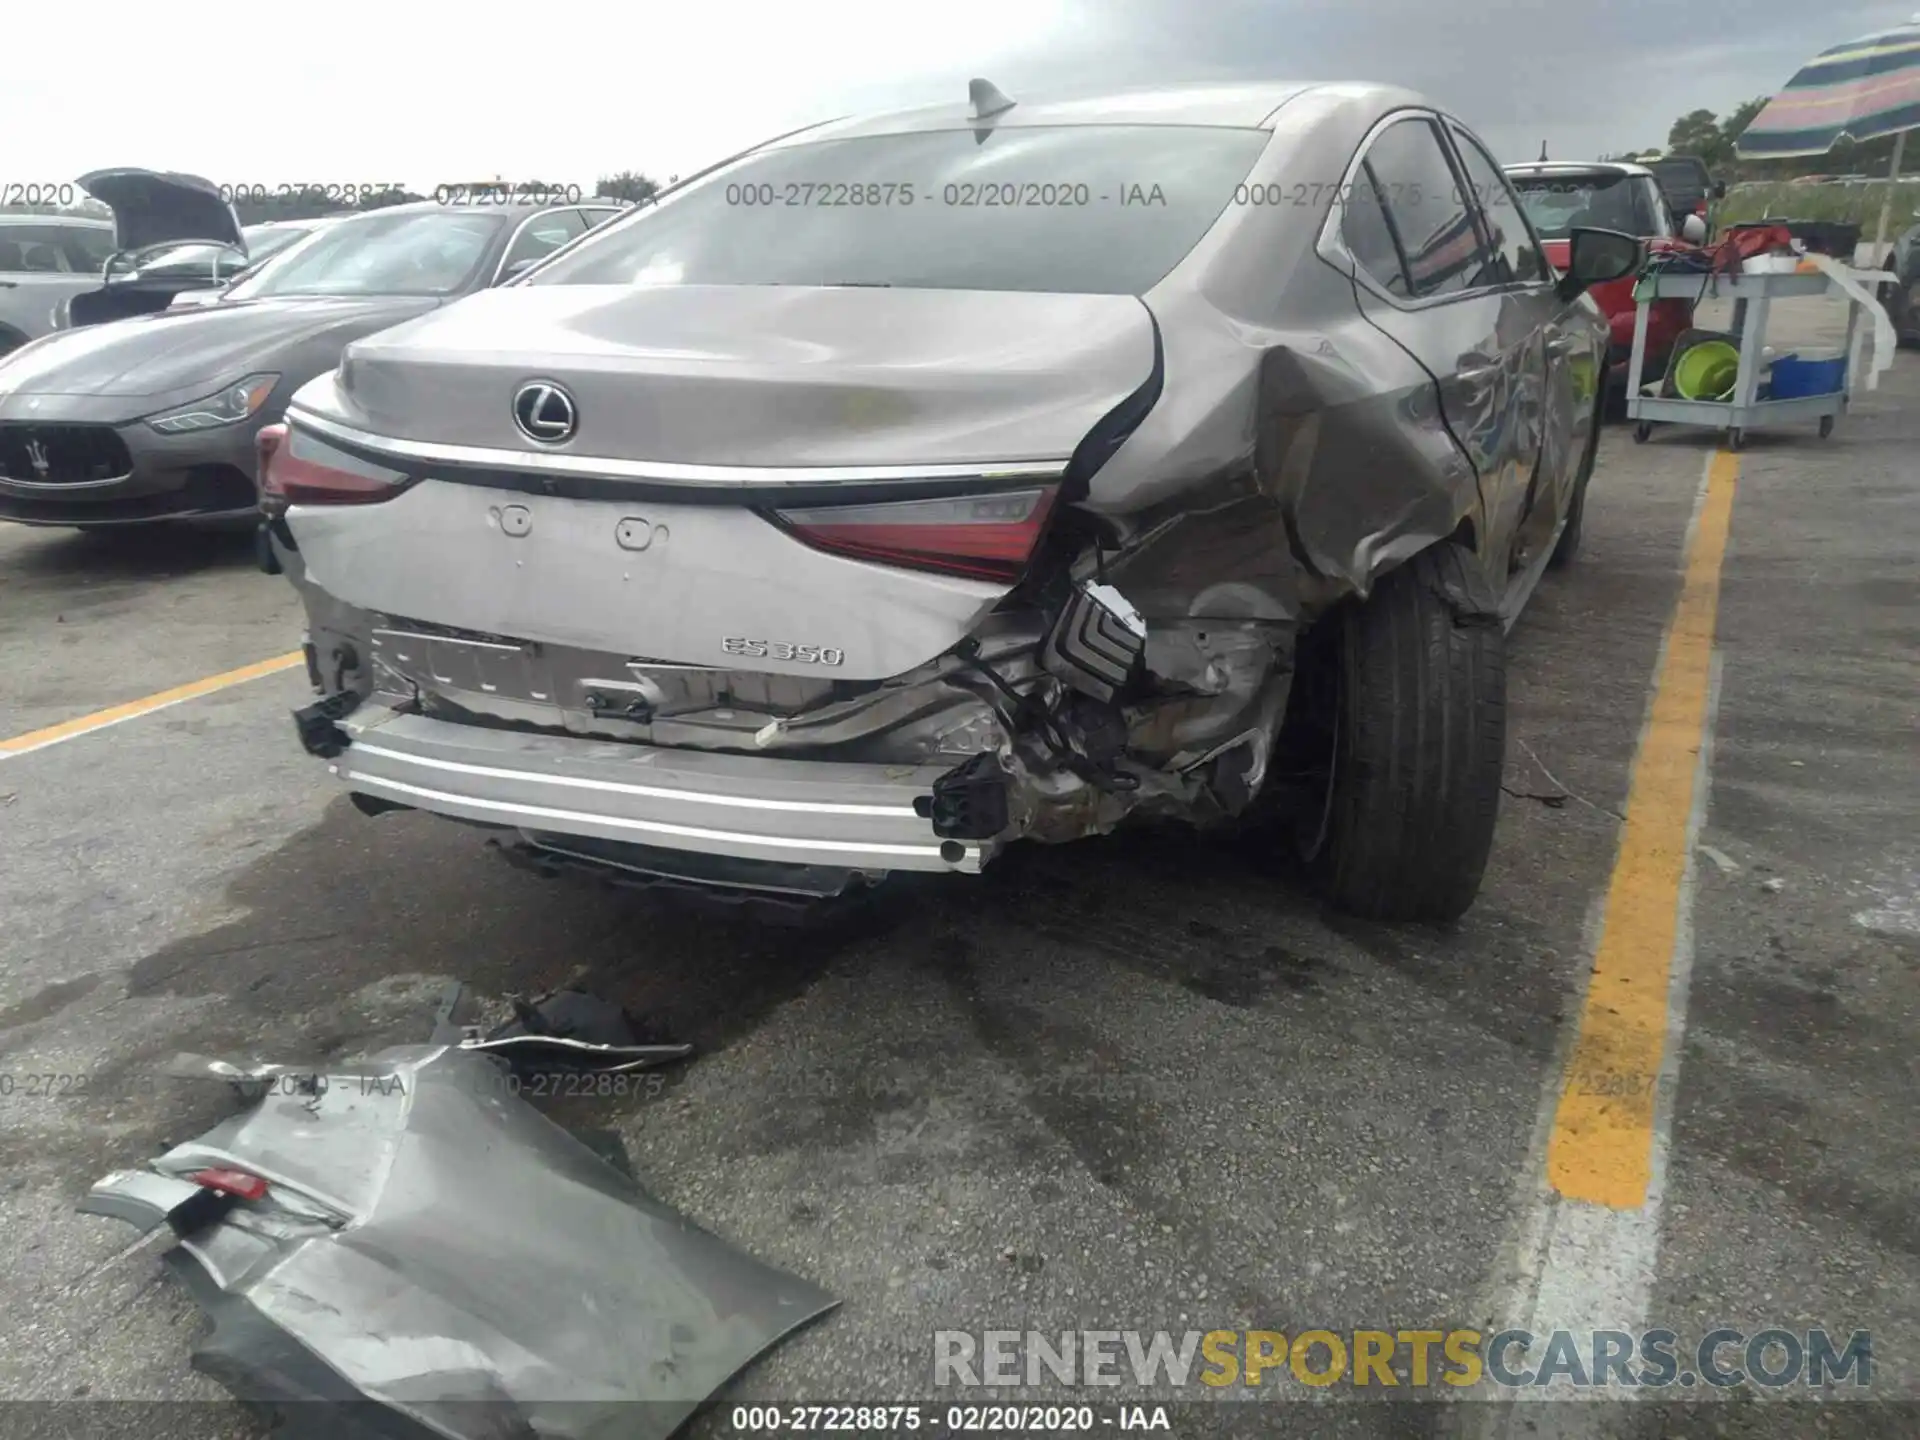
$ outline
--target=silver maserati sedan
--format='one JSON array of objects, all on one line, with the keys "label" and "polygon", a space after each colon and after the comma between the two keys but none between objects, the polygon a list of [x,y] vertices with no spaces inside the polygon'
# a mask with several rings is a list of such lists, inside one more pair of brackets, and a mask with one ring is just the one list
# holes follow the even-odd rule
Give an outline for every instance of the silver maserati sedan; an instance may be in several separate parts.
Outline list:
[{"label": "silver maserati sedan", "polygon": [[302,592],[315,703],[296,713],[297,733],[365,812],[417,809],[492,828],[524,863],[768,903],[812,904],[905,871],[975,874],[1015,840],[1072,841],[1141,817],[1261,825],[1291,836],[1332,903],[1366,916],[1452,918],[1473,902],[1491,847],[1505,740],[1504,636],[1544,570],[1574,554],[1594,453],[1606,326],[1584,290],[1638,266],[1639,242],[1605,230],[1575,231],[1564,274],[1550,265],[1492,154],[1462,122],[1408,91],[1357,83],[1201,87],[1046,102],[975,81],[967,104],[830,123],[781,137],[686,181],[505,285],[350,345],[338,370],[303,387],[263,442],[266,553]]}]

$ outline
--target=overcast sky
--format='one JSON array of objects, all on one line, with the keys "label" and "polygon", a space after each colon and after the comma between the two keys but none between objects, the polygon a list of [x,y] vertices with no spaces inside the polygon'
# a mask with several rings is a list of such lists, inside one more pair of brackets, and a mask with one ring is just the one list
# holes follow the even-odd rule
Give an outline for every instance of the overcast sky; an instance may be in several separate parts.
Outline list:
[{"label": "overcast sky", "polygon": [[967,78],[984,73],[1010,94],[1213,78],[1386,79],[1422,90],[1479,128],[1503,160],[1533,159],[1543,138],[1557,158],[1660,145],[1673,118],[1702,105],[1723,114],[1742,99],[1776,89],[1819,48],[1906,20],[1917,2],[1721,0],[1503,4],[1498,0],[1079,0],[794,0],[788,3],[551,0],[483,6],[432,0],[327,0],[220,8],[95,1],[83,6],[15,5],[5,19],[6,81],[0,92],[0,184],[69,180],[92,167],[127,164],[184,170],[232,184],[404,182],[416,188],[473,176],[583,183],[619,169],[681,174],[794,124],[877,107],[964,99]]}]

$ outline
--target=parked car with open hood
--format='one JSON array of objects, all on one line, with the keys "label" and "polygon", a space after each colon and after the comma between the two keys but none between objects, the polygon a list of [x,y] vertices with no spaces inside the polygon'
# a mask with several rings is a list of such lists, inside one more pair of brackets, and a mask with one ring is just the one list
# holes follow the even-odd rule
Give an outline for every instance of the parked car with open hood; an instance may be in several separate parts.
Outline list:
[{"label": "parked car with open hood", "polygon": [[[1546,161],[1505,167],[1533,226],[1543,239],[1549,260],[1563,267],[1567,262],[1571,233],[1579,227],[1599,227],[1642,237],[1649,252],[1699,245],[1708,237],[1704,216],[1690,212],[1677,217],[1653,171],[1646,166],[1621,162]],[[1635,324],[1634,277],[1630,275],[1591,288],[1591,297],[1607,317],[1611,333],[1607,361],[1608,384],[1617,401],[1624,398]],[[1649,308],[1645,374],[1649,382],[1662,377],[1676,341],[1693,323],[1694,301],[1682,297],[1653,300]]]},{"label": "parked car with open hood", "polygon": [[293,390],[336,365],[346,343],[488,286],[582,234],[616,207],[505,205],[449,206],[426,203],[382,209],[339,221],[233,283],[220,305],[158,314],[49,335],[0,360],[0,520],[86,527],[164,520],[252,522],[257,510],[255,433],[278,418]]},{"label": "parked car with open hood", "polygon": [[272,552],[304,596],[315,703],[296,716],[300,735],[365,811],[410,807],[497,828],[532,863],[768,899],[845,895],[895,870],[973,874],[1015,839],[1073,840],[1143,816],[1288,824],[1335,902],[1373,916],[1457,916],[1476,894],[1491,842],[1504,751],[1504,632],[1547,565],[1572,556],[1592,458],[1606,327],[1583,288],[1630,273],[1642,253],[1631,236],[1581,230],[1558,277],[1486,147],[1462,124],[1410,92],[1368,84],[1259,84],[1018,104],[978,80],[970,104],[838,122],[784,137],[680,185],[507,286],[349,346],[339,368],[298,391],[264,474]]},{"label": "parked car with open hood", "polygon": [[94,171],[79,178],[78,186],[111,210],[115,250],[92,285],[64,297],[53,317],[54,328],[78,327],[163,310],[179,292],[222,286],[247,263],[238,216],[213,183],[198,176],[133,168]]}]

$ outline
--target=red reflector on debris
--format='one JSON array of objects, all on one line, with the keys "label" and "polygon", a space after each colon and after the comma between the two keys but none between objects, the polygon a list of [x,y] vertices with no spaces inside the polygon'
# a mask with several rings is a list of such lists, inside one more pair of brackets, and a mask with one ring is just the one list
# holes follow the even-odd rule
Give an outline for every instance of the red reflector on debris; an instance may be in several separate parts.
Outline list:
[{"label": "red reflector on debris", "polygon": [[189,1177],[192,1182],[205,1188],[229,1194],[248,1201],[257,1201],[268,1193],[268,1182],[259,1176],[235,1169],[213,1168],[200,1171]]}]

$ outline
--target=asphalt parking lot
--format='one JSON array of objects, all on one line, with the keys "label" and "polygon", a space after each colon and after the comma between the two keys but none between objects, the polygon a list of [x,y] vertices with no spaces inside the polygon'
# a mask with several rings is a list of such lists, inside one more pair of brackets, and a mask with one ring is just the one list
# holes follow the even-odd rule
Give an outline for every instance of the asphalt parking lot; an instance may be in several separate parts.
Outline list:
[{"label": "asphalt parking lot", "polygon": [[[1736,457],[1687,432],[1606,432],[1579,561],[1545,581],[1513,636],[1509,790],[1485,892],[1457,927],[1367,926],[1324,914],[1285,864],[1244,845],[1149,833],[1008,856],[979,881],[909,885],[856,926],[801,934],[511,870],[476,832],[418,815],[361,816],[295,743],[287,712],[309,698],[300,668],[278,668],[74,735],[68,723],[294,651],[301,627],[291,588],[256,571],[245,539],[157,533],[108,538],[0,526],[0,1068],[17,1081],[0,1099],[0,1399],[92,1404],[5,1410],[11,1423],[186,1436],[254,1432],[186,1362],[200,1314],[150,1256],[89,1276],[129,1233],[71,1210],[88,1183],[207,1126],[222,1095],[133,1079],[178,1050],[309,1058],[422,1039],[449,978],[490,1002],[572,981],[652,1017],[699,1052],[648,1098],[568,1103],[563,1119],[617,1127],[650,1189],[706,1227],[840,1295],[839,1311],[778,1347],[724,1392],[726,1401],[933,1399],[933,1332],[945,1329],[1498,1329],[1505,1323],[1872,1331],[1873,1386],[1793,1407],[1750,1386],[1675,1406],[1321,1403],[1297,1385],[1247,1433],[1920,1434],[1920,1063],[1920,763],[1920,357],[1906,352],[1824,443],[1808,429],[1753,437]],[[1646,1081],[1646,1114],[1584,1127],[1566,1078],[1598,1050]],[[29,1094],[40,1075],[89,1076],[81,1094]],[[1582,1204],[1633,1184],[1644,1156],[1646,1204]],[[1217,1423],[1184,1396],[1174,1434]]]}]

